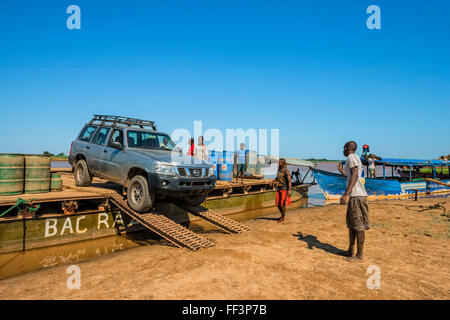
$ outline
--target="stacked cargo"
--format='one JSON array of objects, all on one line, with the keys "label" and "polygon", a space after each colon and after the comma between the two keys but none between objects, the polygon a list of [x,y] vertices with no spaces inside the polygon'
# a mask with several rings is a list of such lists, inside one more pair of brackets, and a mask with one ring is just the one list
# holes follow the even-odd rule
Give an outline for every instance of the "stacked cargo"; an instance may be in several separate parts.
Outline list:
[{"label": "stacked cargo", "polygon": [[211,150],[208,159],[209,163],[210,161],[214,166],[215,174],[218,179],[218,158],[219,153],[214,150]]},{"label": "stacked cargo", "polygon": [[[237,166],[235,163],[235,156],[236,152],[226,151],[221,152],[217,152],[211,151],[209,158],[209,161],[214,164],[217,169],[216,171],[218,180],[231,181],[232,179],[237,177]],[[266,155],[258,155],[257,152],[249,150],[245,150],[246,154],[247,167],[244,175],[259,178],[263,178],[265,173],[266,161]]]},{"label": "stacked cargo", "polygon": [[[278,164],[277,162],[273,162],[274,168],[271,168],[271,162],[276,161],[269,157],[257,154],[257,152],[249,150],[245,150],[246,154],[247,167],[246,168],[245,175],[254,178],[258,178],[273,179],[276,175],[276,171]],[[213,163],[216,170],[216,175],[218,180],[229,181],[237,177],[237,166],[235,163],[235,158],[236,152],[230,151],[216,152],[218,151],[211,151],[208,160]]]},{"label": "stacked cargo", "polygon": [[52,192],[61,191],[62,191],[62,179],[61,175],[55,174],[51,174],[51,178],[50,189]]},{"label": "stacked cargo", "polygon": [[24,182],[25,186],[25,193],[44,193],[50,191],[50,176],[51,178],[50,170],[51,162],[49,156],[37,155],[25,155],[25,178]]},{"label": "stacked cargo", "polygon": [[0,195],[11,195],[22,194],[24,187],[24,168],[25,164],[23,155],[15,154],[0,154]]},{"label": "stacked cargo", "polygon": [[246,173],[252,175],[256,175],[257,167],[257,159],[258,157],[257,152],[249,150],[246,150],[246,156],[248,163],[246,170]]},{"label": "stacked cargo", "polygon": [[62,183],[61,176],[55,175],[52,178],[50,171],[51,161],[50,156],[44,155],[33,155],[11,154],[0,154],[0,195],[14,195],[26,193],[43,193],[53,191],[58,191],[62,190]]},{"label": "stacked cargo", "polygon": [[231,181],[233,178],[234,156],[234,152],[226,151],[222,151],[224,152],[219,153],[218,162],[218,179],[220,180],[227,181]]}]

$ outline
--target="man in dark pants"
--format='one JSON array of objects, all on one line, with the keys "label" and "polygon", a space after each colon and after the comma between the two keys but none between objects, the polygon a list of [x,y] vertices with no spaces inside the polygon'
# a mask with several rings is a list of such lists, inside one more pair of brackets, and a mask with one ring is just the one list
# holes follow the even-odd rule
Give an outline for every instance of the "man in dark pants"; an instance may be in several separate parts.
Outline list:
[{"label": "man in dark pants", "polygon": [[237,169],[236,182],[237,184],[239,177],[241,177],[241,183],[244,183],[244,177],[248,162],[248,158],[247,154],[245,150],[245,145],[246,144],[242,143],[240,145],[240,149],[235,153],[234,158],[234,163]]},{"label": "man in dark pants", "polygon": [[[347,158],[344,171],[340,162],[338,165],[338,169],[347,179],[347,186],[344,194],[340,199],[341,204],[345,204],[348,200],[347,214],[346,218],[349,231],[349,249],[343,254],[348,257],[347,260],[353,262],[359,262],[363,261],[363,249],[365,238],[365,230],[369,230],[369,220],[367,200],[367,195],[361,175],[363,168],[360,158],[355,153],[357,146],[356,142],[350,141],[345,144],[343,153]],[[355,238],[357,241],[357,254],[353,258]]]}]

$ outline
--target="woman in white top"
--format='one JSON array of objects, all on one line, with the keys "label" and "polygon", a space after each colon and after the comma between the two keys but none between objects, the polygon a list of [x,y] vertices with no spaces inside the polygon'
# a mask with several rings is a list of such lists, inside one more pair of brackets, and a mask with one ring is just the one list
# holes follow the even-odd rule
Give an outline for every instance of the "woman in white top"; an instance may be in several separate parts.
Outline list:
[{"label": "woman in white top", "polygon": [[198,139],[198,144],[194,149],[194,157],[198,159],[201,159],[207,161],[208,157],[208,151],[207,147],[203,144],[203,136],[200,136]]}]

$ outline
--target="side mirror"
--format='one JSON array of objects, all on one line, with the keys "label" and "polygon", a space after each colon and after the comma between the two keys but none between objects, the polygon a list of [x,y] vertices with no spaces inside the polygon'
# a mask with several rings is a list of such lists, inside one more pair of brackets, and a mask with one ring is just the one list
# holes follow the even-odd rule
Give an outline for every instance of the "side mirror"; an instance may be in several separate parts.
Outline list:
[{"label": "side mirror", "polygon": [[123,145],[119,142],[114,141],[112,142],[111,142],[110,146],[117,149],[122,150],[123,150]]}]

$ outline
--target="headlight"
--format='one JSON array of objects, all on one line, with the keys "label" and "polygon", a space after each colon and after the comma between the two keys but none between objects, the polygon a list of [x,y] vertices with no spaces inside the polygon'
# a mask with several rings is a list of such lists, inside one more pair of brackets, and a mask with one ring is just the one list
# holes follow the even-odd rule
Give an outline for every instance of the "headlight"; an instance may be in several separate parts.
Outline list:
[{"label": "headlight", "polygon": [[215,174],[215,172],[214,167],[210,167],[212,168],[209,168],[209,176],[214,176]]},{"label": "headlight", "polygon": [[155,166],[155,173],[163,175],[168,175],[172,176],[176,175],[175,172],[174,167],[169,165],[166,165],[158,164],[156,165]]}]

